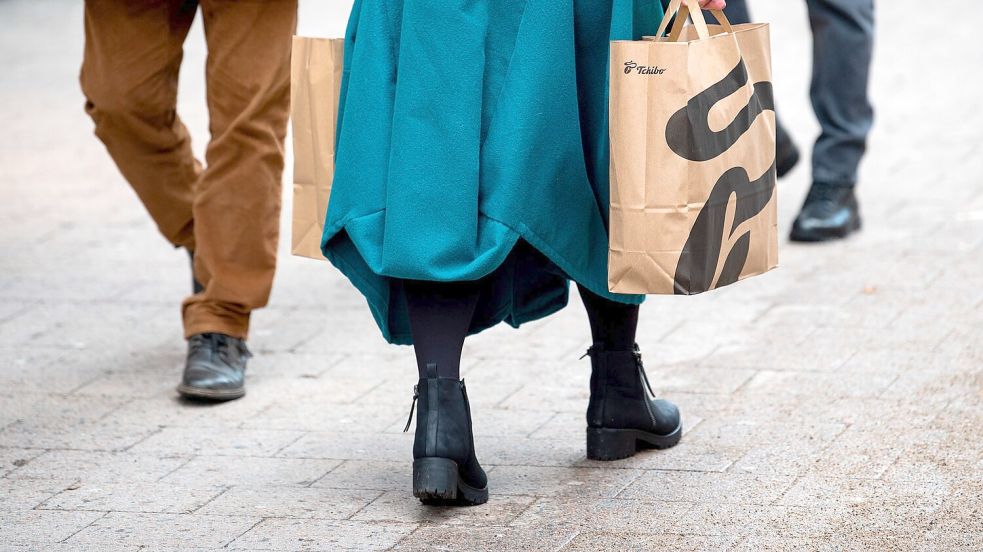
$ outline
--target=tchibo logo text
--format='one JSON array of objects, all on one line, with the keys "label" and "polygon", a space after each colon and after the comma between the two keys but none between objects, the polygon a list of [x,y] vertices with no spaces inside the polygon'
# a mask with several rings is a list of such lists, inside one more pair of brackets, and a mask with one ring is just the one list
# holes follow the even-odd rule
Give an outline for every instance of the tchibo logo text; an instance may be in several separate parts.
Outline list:
[{"label": "tchibo logo text", "polygon": [[624,74],[630,74],[634,72],[641,75],[661,75],[666,72],[666,68],[662,68],[658,66],[650,66],[640,65],[631,60],[624,63]]}]

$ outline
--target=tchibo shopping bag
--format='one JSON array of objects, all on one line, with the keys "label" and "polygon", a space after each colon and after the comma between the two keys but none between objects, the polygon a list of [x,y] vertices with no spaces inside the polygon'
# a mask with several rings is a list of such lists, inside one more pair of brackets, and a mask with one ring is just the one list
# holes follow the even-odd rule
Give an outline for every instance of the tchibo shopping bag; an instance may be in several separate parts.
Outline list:
[{"label": "tchibo shopping bag", "polygon": [[291,66],[291,112],[294,154],[294,180],[292,234],[292,253],[300,256],[323,259],[320,244],[334,171],[336,123],[343,70],[344,40],[300,37],[293,38]]},{"label": "tchibo shopping bag", "polygon": [[[672,0],[658,36],[639,41],[613,41],[611,48],[610,100],[611,184],[609,287],[612,292],[638,294],[697,294],[766,272],[777,266],[777,233],[775,116],[773,107],[769,29],[767,24],[730,25],[722,13],[714,12],[722,25],[707,25],[696,0]],[[668,37],[662,37],[672,14],[678,14]],[[692,15],[693,25],[684,24]]]}]

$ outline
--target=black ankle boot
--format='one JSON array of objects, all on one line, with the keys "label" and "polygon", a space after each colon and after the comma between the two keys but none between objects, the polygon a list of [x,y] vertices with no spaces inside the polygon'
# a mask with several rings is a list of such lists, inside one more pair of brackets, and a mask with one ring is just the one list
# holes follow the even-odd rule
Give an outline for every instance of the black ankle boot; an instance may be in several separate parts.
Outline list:
[{"label": "black ankle boot", "polygon": [[[428,377],[420,380],[414,390],[414,401],[417,413],[417,421],[414,445],[413,492],[424,504],[447,505],[478,505],[488,501],[487,476],[476,459],[469,403],[464,381],[438,377],[435,363],[427,366]],[[408,430],[414,413],[411,406],[410,418],[404,431]]]},{"label": "black ankle boot", "polygon": [[616,460],[634,456],[640,448],[664,449],[678,444],[682,435],[682,426],[678,408],[669,401],[655,399],[641,360],[641,355],[637,345],[632,351],[604,351],[602,346],[594,345],[587,353],[592,362],[592,373],[590,383],[591,395],[587,412],[587,458],[597,460]]}]

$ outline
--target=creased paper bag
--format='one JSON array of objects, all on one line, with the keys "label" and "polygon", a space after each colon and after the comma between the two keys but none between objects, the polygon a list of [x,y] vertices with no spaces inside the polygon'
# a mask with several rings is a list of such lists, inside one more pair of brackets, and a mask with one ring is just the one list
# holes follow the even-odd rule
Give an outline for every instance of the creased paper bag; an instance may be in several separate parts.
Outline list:
[{"label": "creased paper bag", "polygon": [[292,254],[323,260],[320,245],[334,172],[336,128],[341,83],[343,72],[344,39],[311,38],[295,36],[292,45],[291,72],[291,112],[294,156],[292,238]]},{"label": "creased paper bag", "polygon": [[[730,25],[722,13],[714,12],[722,25],[707,25],[696,0],[673,0],[658,35],[641,41],[616,41],[611,44],[610,75],[611,199],[610,218],[609,287],[612,292],[638,294],[698,294],[770,271],[777,266],[777,232],[775,119],[772,94],[769,26],[765,24]],[[672,14],[678,14],[668,37],[662,37]],[[691,15],[694,25],[684,24]]]}]

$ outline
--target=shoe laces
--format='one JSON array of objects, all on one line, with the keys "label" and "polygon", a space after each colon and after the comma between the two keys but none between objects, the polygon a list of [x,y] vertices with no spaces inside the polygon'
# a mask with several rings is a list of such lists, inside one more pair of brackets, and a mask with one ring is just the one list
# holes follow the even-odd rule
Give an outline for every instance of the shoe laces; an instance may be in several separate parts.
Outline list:
[{"label": "shoe laces", "polygon": [[236,339],[226,335],[217,333],[203,333],[191,337],[189,341],[189,347],[192,354],[196,353],[206,347],[215,350],[218,354],[220,359],[229,364],[230,364],[238,357],[251,358],[252,355],[248,348],[242,340]]}]

